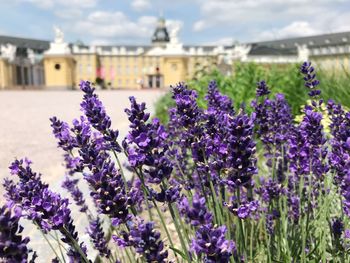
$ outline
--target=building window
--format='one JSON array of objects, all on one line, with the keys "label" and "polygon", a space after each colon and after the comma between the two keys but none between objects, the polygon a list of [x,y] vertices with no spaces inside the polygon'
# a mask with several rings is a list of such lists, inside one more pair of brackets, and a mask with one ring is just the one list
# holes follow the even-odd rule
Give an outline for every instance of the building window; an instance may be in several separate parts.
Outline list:
[{"label": "building window", "polygon": [[58,63],[56,63],[55,66],[54,66],[56,70],[60,70],[61,69],[61,65]]},{"label": "building window", "polygon": [[87,67],[87,73],[90,74],[91,74],[92,70],[92,68],[90,64],[88,64]]},{"label": "building window", "polygon": [[81,64],[79,64],[79,74],[82,75],[83,67],[83,65]]},{"label": "building window", "polygon": [[126,86],[130,85],[129,84],[129,79],[126,79]]},{"label": "building window", "polygon": [[134,74],[138,74],[138,67],[136,66],[134,66]]},{"label": "building window", "polygon": [[128,76],[129,72],[129,66],[126,66],[125,69],[125,74],[127,74]]},{"label": "building window", "polygon": [[110,66],[109,74],[111,79],[113,80],[115,78],[115,74],[114,67],[112,66]]},{"label": "building window", "polygon": [[170,65],[172,66],[171,67],[173,71],[177,71],[177,65],[178,64],[174,63]]},{"label": "building window", "polygon": [[121,86],[122,84],[122,80],[120,79],[118,79],[118,85]]}]

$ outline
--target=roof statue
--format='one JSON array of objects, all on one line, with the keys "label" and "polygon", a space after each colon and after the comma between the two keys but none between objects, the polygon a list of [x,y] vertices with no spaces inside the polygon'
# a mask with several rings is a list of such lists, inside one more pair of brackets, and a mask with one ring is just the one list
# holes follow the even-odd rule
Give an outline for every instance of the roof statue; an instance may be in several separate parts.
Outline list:
[{"label": "roof statue", "polygon": [[5,58],[12,62],[15,58],[16,54],[16,49],[18,48],[14,45],[10,44],[5,44],[7,45],[0,45],[0,53],[1,57]]},{"label": "roof statue", "polygon": [[64,42],[64,34],[62,30],[58,27],[57,26],[53,26],[54,31],[55,35],[54,41],[50,43],[50,48],[44,53],[47,55],[67,55],[71,54],[71,51],[69,46],[68,43]]},{"label": "roof statue", "polygon": [[170,42],[175,44],[179,42],[178,35],[180,29],[179,25],[175,25],[172,29],[170,33]]},{"label": "roof statue", "polygon": [[303,45],[297,45],[298,56],[298,60],[302,62],[304,61],[308,61],[309,59],[310,52],[306,44],[301,44]]},{"label": "roof statue", "polygon": [[57,26],[53,26],[55,34],[55,37],[54,42],[57,43],[64,43],[64,34],[62,30],[58,27]]}]

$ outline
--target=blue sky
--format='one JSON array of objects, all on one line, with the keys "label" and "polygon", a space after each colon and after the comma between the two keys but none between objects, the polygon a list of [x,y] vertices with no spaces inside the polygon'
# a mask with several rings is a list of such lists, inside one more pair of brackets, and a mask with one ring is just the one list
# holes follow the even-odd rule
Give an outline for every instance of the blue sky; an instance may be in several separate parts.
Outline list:
[{"label": "blue sky", "polygon": [[170,29],[175,26],[181,26],[179,37],[184,44],[228,44],[234,41],[244,42],[310,35],[334,32],[350,31],[350,0],[188,0],[47,0],[0,0],[0,34],[49,40],[53,39],[53,25],[60,26],[64,32],[66,40],[72,42],[80,40],[88,44],[149,44],[159,14],[163,13]]}]

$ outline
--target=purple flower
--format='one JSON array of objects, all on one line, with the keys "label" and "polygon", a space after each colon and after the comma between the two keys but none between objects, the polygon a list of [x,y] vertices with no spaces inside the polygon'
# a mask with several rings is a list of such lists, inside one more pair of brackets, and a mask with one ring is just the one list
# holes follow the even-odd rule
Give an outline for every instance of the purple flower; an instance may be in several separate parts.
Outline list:
[{"label": "purple flower", "polygon": [[[256,116],[255,124],[257,129],[256,133],[263,143],[266,152],[264,154],[267,160],[267,165],[273,169],[279,168],[278,180],[281,182],[285,179],[285,175],[288,165],[288,159],[286,155],[287,149],[287,141],[289,138],[293,120],[290,108],[283,95],[277,93],[274,99],[265,98],[259,103],[259,96],[257,93],[257,99],[251,102],[251,104],[254,109]],[[265,82],[262,86],[264,89],[267,88]],[[267,91],[260,91],[266,95],[268,95]],[[273,163],[276,167],[271,167]]]},{"label": "purple flower", "polygon": [[167,157],[168,147],[166,140],[167,134],[164,128],[160,123],[158,119],[155,119],[151,122],[147,122],[149,118],[149,114],[144,112],[146,108],[144,103],[140,104],[137,103],[135,97],[130,97],[131,108],[125,110],[131,123],[130,126],[131,129],[126,139],[123,144],[128,153],[129,164],[135,168],[139,168],[142,170],[142,174],[148,182],[158,184],[163,180],[169,178],[173,168],[171,162]]},{"label": "purple flower", "polygon": [[209,85],[208,86],[208,91],[206,97],[208,109],[213,109],[217,111],[220,111],[225,112],[231,115],[234,115],[234,112],[232,100],[227,96],[221,94],[218,89],[216,81],[210,81]]},{"label": "purple flower", "polygon": [[196,192],[193,196],[192,202],[192,206],[190,206],[188,199],[184,195],[178,203],[178,208],[181,215],[185,217],[187,222],[189,222],[194,226],[207,225],[211,225],[213,217],[206,206],[206,201],[204,197],[202,197]]},{"label": "purple flower", "polygon": [[59,195],[53,192],[49,189],[47,184],[42,183],[40,175],[33,172],[30,166],[31,162],[26,159],[16,160],[10,166],[11,174],[19,176],[19,183],[14,187],[7,187],[7,190],[13,191],[18,194],[8,193],[6,194],[7,198],[15,197],[13,200],[9,200],[23,209],[23,215],[28,219],[32,221],[40,227],[45,233],[52,230],[59,230],[63,236],[62,241],[69,245],[69,249],[67,254],[72,260],[81,261],[86,257],[86,249],[81,243],[80,248],[85,255],[81,255],[76,246],[79,240],[73,221],[70,215],[71,211],[68,207],[68,199],[64,199]]},{"label": "purple flower", "polygon": [[255,117],[254,115],[250,117],[243,113],[241,113],[234,117],[229,124],[230,135],[227,139],[228,143],[228,154],[226,166],[227,172],[227,178],[224,179],[228,182],[228,186],[233,185],[236,187],[242,186],[249,187],[251,186],[251,180],[253,175],[257,173],[256,161],[255,154],[256,149],[256,145],[253,139],[253,135],[254,121]]},{"label": "purple flower", "polygon": [[109,258],[111,254],[111,252],[107,245],[107,242],[104,236],[104,233],[102,227],[102,222],[101,222],[99,217],[98,216],[95,220],[91,220],[89,224],[89,228],[87,229],[87,233],[88,233],[93,244],[95,249],[99,251],[100,255]]},{"label": "purple flower", "polygon": [[241,219],[245,219],[249,217],[258,210],[259,206],[260,206],[259,201],[255,200],[253,201],[247,202],[241,203],[243,204],[238,204],[234,202],[230,203],[231,204],[224,203],[224,207],[225,206],[235,215],[236,215]]},{"label": "purple flower", "polygon": [[314,90],[319,84],[320,83],[316,78],[315,70],[313,66],[311,66],[311,62],[304,62],[300,68],[300,72],[304,75],[305,86],[312,90],[309,92],[309,96],[313,97],[321,94],[321,91],[319,90]]},{"label": "purple flower", "polygon": [[288,213],[289,218],[293,223],[297,223],[299,219],[300,215],[300,198],[295,194],[289,192],[288,201],[289,210]]},{"label": "purple flower", "polygon": [[129,233],[123,232],[121,237],[119,236],[113,236],[113,238],[119,246],[124,247],[128,246],[132,246],[138,254],[142,255],[145,258],[146,262],[166,262],[168,255],[168,251],[164,249],[164,244],[160,237],[160,233],[154,229],[154,223],[150,222],[144,223],[144,221],[136,218],[131,224]]},{"label": "purple flower", "polygon": [[[228,149],[229,147],[227,141],[230,135],[229,125],[230,119],[234,117],[235,112],[232,105],[232,101],[226,96],[222,95],[219,91],[215,81],[210,81],[208,88],[208,93],[206,97],[208,109],[205,112],[205,129],[202,140],[206,144],[203,146],[211,174],[210,175],[210,180],[212,180],[215,186],[220,180],[220,172],[224,167],[229,153]],[[201,147],[200,143],[198,146]]]},{"label": "purple flower", "polygon": [[344,234],[344,238],[349,239],[350,239],[350,229],[345,229]]},{"label": "purple flower", "polygon": [[50,117],[51,124],[52,130],[53,128],[53,133],[58,140],[58,147],[59,147],[68,152],[72,150],[76,145],[75,138],[71,135],[69,125],[66,123],[61,121],[56,117],[52,117],[51,119]]},{"label": "purple flower", "polygon": [[246,205],[241,205],[237,210],[237,214],[239,218],[244,219],[248,217],[250,213],[250,210],[248,206]]},{"label": "purple flower", "polygon": [[23,263],[30,262],[34,262],[36,255],[35,251],[31,260],[28,260],[28,256],[31,251],[27,246],[29,239],[28,237],[24,238],[21,234],[23,227],[19,225],[19,220],[21,215],[21,211],[18,207],[14,209],[14,214],[11,209],[3,205],[0,209],[0,259],[6,260],[2,262],[6,262],[13,263],[18,262]]},{"label": "purple flower", "polygon": [[62,183],[62,187],[66,189],[71,195],[76,204],[76,205],[80,207],[80,212],[87,212],[88,208],[88,207],[83,196],[83,194],[78,187],[78,179],[70,179],[67,175],[65,179],[66,180]]},{"label": "purple flower", "polygon": [[262,198],[262,199],[265,203],[269,203],[270,201],[274,199],[278,199],[280,195],[286,194],[286,189],[284,189],[282,185],[275,181],[270,178],[269,179],[263,182],[261,186],[256,191]]},{"label": "purple flower", "polygon": [[165,189],[163,185],[160,186],[161,190],[162,191],[158,192],[150,188],[150,198],[153,198],[159,202],[163,202],[172,203],[177,201],[180,197],[181,188],[180,184],[176,181],[174,180],[170,180],[169,183],[169,187],[166,188]]},{"label": "purple flower", "polygon": [[97,94],[95,94],[95,89],[91,87],[91,83],[87,81],[81,81],[80,86],[81,90],[85,93],[83,98],[83,102],[81,104],[81,108],[88,120],[94,128],[102,134],[104,138],[109,144],[110,149],[120,153],[121,148],[117,140],[119,132],[110,128],[111,126],[111,119],[107,114],[105,109]]},{"label": "purple flower", "polygon": [[258,81],[257,86],[256,93],[257,97],[260,97],[270,94],[269,88],[268,87],[265,81],[263,80],[259,82]]},{"label": "purple flower", "polygon": [[226,231],[227,231],[225,226],[216,227],[208,226],[201,226],[196,232],[195,236],[192,241],[191,250],[195,252],[199,257],[204,257],[204,262],[216,263],[217,262],[223,262],[221,263],[229,262],[230,258],[236,251],[235,243],[230,240],[226,240],[225,235]]},{"label": "purple flower", "polygon": [[337,218],[333,220],[332,225],[332,232],[335,238],[338,239],[342,236],[344,228],[344,225],[341,219],[339,218]]},{"label": "purple flower", "polygon": [[266,227],[267,231],[271,236],[274,232],[275,224],[275,220],[279,218],[280,218],[280,214],[279,210],[275,209],[273,209],[271,213],[266,214]]}]

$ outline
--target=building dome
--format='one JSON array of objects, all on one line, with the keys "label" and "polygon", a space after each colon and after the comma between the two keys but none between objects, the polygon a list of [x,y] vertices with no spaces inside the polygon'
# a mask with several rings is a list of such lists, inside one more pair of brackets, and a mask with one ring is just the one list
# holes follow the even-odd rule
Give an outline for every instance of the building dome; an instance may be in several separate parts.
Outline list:
[{"label": "building dome", "polygon": [[165,25],[165,19],[161,17],[162,18],[159,18],[157,26],[152,38],[152,43],[157,44],[164,44],[170,41],[169,35],[167,29]]}]

